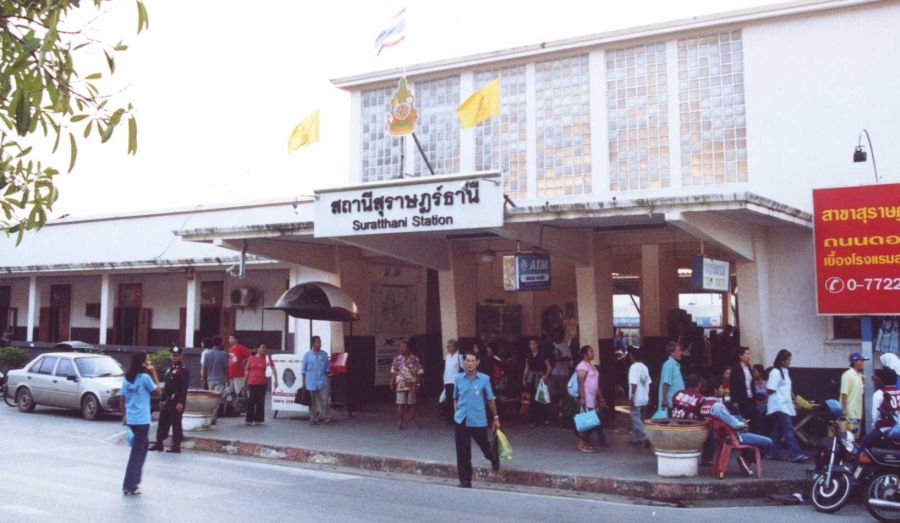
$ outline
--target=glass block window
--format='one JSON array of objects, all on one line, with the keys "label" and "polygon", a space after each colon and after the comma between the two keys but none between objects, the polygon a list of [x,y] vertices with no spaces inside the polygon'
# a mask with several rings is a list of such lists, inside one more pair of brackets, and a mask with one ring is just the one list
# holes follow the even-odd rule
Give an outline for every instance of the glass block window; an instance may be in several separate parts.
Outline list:
[{"label": "glass block window", "polygon": [[[423,82],[416,82],[414,87],[419,117],[416,134],[436,174],[445,174],[458,173],[460,169],[459,146],[459,124],[455,111],[460,102],[460,80],[458,76]],[[428,169],[420,154],[415,152],[415,173],[419,175],[429,175]]]},{"label": "glass block window", "polygon": [[527,125],[526,102],[526,76],[525,65],[478,72],[474,74],[474,89],[478,90],[499,76],[501,85],[500,115],[475,125],[475,170],[501,170],[504,174],[504,192],[514,199],[527,197]]},{"label": "glass block window", "polygon": [[387,131],[387,116],[390,111],[390,101],[394,90],[393,86],[392,88],[370,90],[362,92],[362,113],[361,117],[362,177],[362,182],[370,182],[393,179],[400,177],[400,139],[389,135]]},{"label": "glass block window", "polygon": [[732,31],[678,41],[679,71],[679,108],[681,124],[682,179],[685,186],[710,185],[747,181],[746,125],[741,32]]},{"label": "glass block window", "polygon": [[591,193],[591,142],[588,55],[572,57],[537,63],[535,67],[536,107],[536,163],[537,183],[536,192],[539,197]]},{"label": "glass block window", "polygon": [[665,42],[628,48],[606,51],[607,88],[607,107],[609,150],[610,190],[615,191],[662,188],[670,185],[669,164],[668,109]]}]

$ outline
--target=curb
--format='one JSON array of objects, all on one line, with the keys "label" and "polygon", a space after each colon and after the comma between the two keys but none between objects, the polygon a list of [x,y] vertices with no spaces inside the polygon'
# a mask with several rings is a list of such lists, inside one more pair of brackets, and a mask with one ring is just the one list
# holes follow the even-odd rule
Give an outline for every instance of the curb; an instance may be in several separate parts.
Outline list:
[{"label": "curb", "polygon": [[[808,482],[804,480],[765,479],[740,479],[712,480],[704,483],[675,481],[662,478],[651,480],[622,479],[521,470],[503,467],[498,474],[485,467],[473,467],[473,476],[486,482],[616,495],[664,501],[681,500],[696,500],[716,498],[761,498],[773,493],[805,492]],[[454,479],[457,475],[456,465],[399,458],[391,458],[262,444],[241,441],[194,437],[185,440],[181,448],[205,452],[351,468],[366,470]]]}]

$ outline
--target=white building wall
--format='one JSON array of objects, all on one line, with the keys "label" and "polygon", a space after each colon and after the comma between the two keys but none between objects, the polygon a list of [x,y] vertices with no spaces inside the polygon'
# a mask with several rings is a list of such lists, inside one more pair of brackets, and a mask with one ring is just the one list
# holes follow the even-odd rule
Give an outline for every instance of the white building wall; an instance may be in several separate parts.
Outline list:
[{"label": "white building wall", "polygon": [[170,329],[177,330],[179,326],[179,320],[180,308],[185,306],[186,278],[183,272],[176,273],[144,274],[143,275],[119,277],[115,279],[116,284],[136,282],[142,283],[142,307],[152,309],[151,329]]},{"label": "white building wall", "polygon": [[279,311],[265,310],[264,307],[275,305],[276,300],[287,290],[286,286],[290,273],[286,270],[274,270],[272,271],[248,271],[245,279],[241,280],[228,276],[224,278],[224,297],[226,307],[230,304],[230,294],[232,290],[245,287],[252,288],[258,291],[258,299],[255,307],[242,308],[236,309],[236,331],[280,331],[284,329],[285,321],[285,314]]},{"label": "white building wall", "polygon": [[869,163],[853,164],[852,154],[860,130],[866,127],[872,136],[879,172],[884,180],[900,181],[900,149],[894,145],[900,140],[900,75],[897,68],[900,46],[897,29],[900,24],[900,3],[886,2],[859,8],[835,11],[808,17],[777,20],[743,28],[747,119],[749,178],[748,190],[804,210],[811,210],[811,188],[874,183],[870,152]]}]

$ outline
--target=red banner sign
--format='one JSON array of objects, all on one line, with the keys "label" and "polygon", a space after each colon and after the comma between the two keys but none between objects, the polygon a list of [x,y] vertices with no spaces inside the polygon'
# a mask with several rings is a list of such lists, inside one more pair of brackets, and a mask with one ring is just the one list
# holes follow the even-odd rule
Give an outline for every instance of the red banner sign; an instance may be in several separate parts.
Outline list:
[{"label": "red banner sign", "polygon": [[900,184],[880,184],[864,186],[813,190],[817,297],[818,313],[824,315],[900,315]]}]

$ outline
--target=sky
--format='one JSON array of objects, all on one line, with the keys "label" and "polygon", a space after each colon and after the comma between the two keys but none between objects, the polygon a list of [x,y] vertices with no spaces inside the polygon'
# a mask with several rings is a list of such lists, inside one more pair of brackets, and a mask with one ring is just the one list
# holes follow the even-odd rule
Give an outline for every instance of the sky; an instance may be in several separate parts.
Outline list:
[{"label": "sky", "polygon": [[[282,0],[250,2],[236,0],[146,1],[151,27],[136,36],[137,16],[133,0],[104,3],[101,13],[88,6],[71,18],[69,26],[83,28],[92,37],[113,43],[123,40],[130,49],[118,55],[116,74],[100,85],[118,101],[135,105],[140,139],[136,156],[127,156],[125,126],[102,147],[94,137],[81,145],[75,170],[58,178],[60,197],[51,216],[105,215],[146,210],[179,208],[310,195],[314,189],[344,185],[348,176],[349,94],[331,85],[330,79],[418,63],[779,2],[759,0],[637,0],[626,2],[557,0],[552,3],[468,0],[450,2],[337,0],[329,2]],[[293,127],[317,108],[321,111],[321,142],[287,154],[287,139]],[[377,56],[372,42],[402,7],[406,9],[407,40]],[[87,55],[76,63],[85,70],[106,71],[101,56]],[[64,172],[69,152],[62,147],[54,160]]]}]

